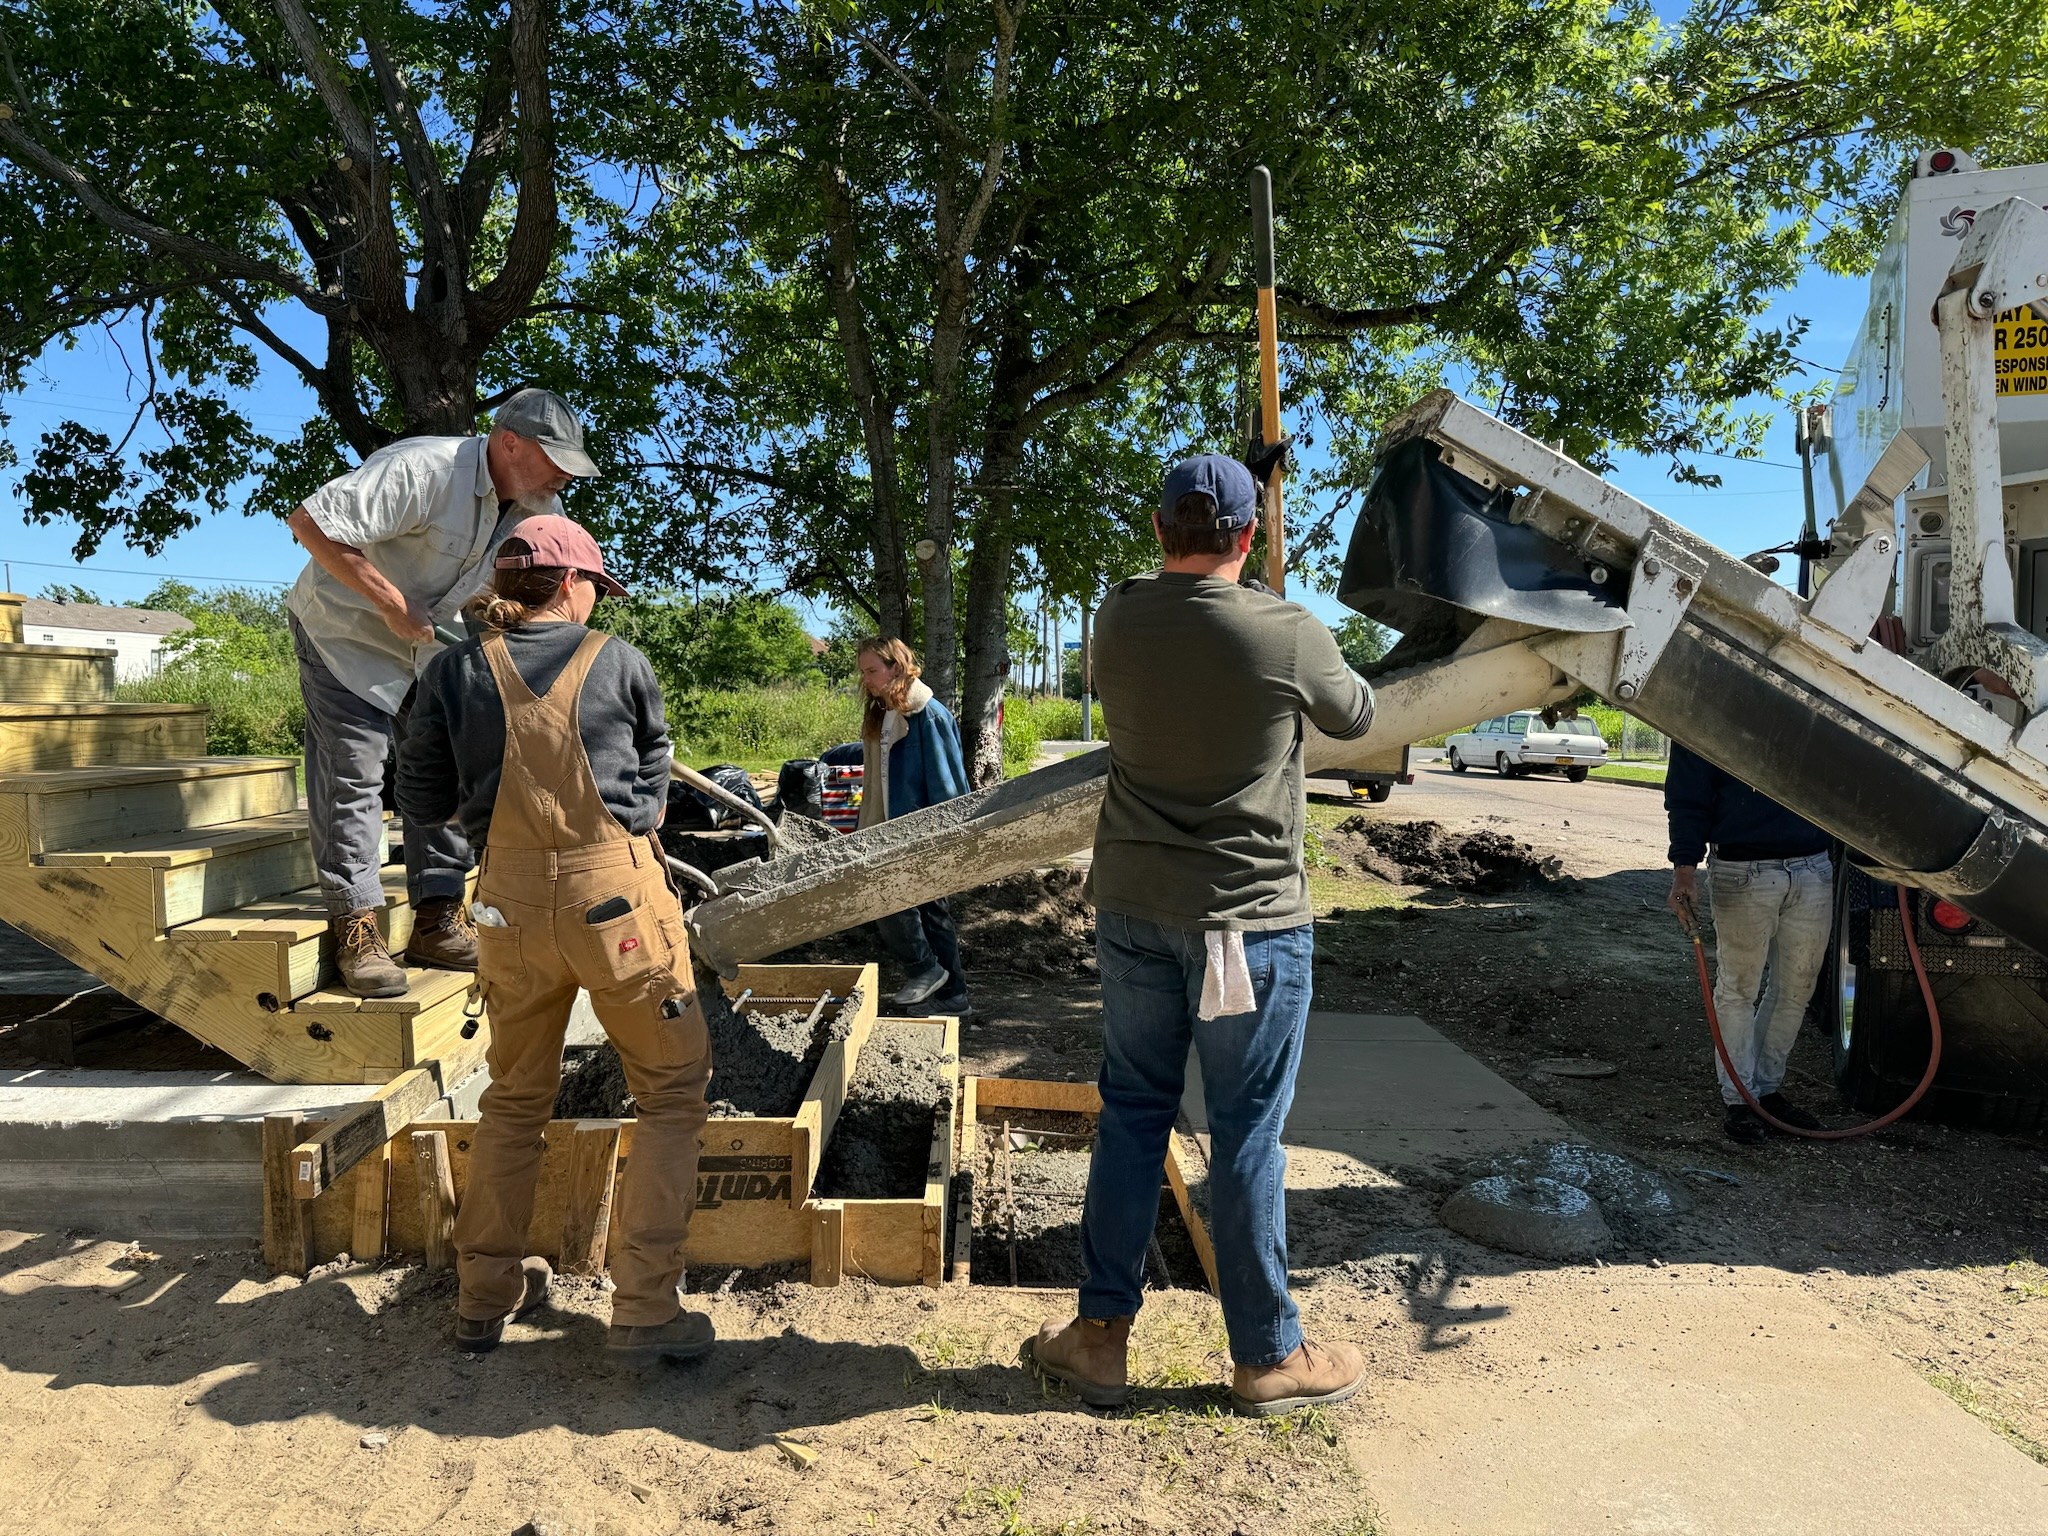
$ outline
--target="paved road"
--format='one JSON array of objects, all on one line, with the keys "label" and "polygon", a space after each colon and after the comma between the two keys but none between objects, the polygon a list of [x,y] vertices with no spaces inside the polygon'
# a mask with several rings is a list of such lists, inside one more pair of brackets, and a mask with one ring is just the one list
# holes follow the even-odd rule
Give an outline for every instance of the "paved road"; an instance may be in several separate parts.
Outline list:
[{"label": "paved road", "polygon": [[[1590,780],[1575,785],[1553,775],[1510,779],[1476,769],[1455,775],[1441,762],[1416,764],[1414,785],[1396,787],[1390,800],[1380,805],[1353,802],[1377,820],[1436,820],[1450,827],[1488,827],[1564,856],[1571,873],[1585,878],[1619,869],[1663,867],[1668,836],[1659,789]],[[1348,797],[1348,787],[1337,781],[1310,780],[1310,794]]]}]

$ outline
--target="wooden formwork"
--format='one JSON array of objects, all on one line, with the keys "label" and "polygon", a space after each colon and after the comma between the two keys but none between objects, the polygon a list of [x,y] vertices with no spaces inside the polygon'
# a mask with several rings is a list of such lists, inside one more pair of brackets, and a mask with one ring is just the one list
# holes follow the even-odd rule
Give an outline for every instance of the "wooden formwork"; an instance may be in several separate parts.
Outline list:
[{"label": "wooden formwork", "polygon": [[[806,1208],[810,1220],[812,1283],[834,1286],[849,1274],[885,1283],[939,1285],[945,1277],[948,1200],[954,1165],[957,1090],[936,1110],[924,1189],[920,1196],[894,1199],[813,1199]],[[957,1085],[959,1021],[951,1017],[888,1020],[892,1024],[926,1027],[941,1034],[941,1058]]]},{"label": "wooden formwork", "polygon": [[[1102,1109],[1099,1091],[1093,1083],[968,1076],[962,1084],[958,1161],[971,1172],[954,1198],[955,1255],[948,1278],[962,1283],[972,1279],[972,1174],[978,1120],[986,1111],[1043,1110],[1097,1117]],[[1182,1139],[1178,1130],[1169,1137],[1165,1167],[1165,1179],[1186,1224],[1210,1290],[1215,1291],[1218,1285],[1213,1247],[1206,1226],[1191,1197]]]},{"label": "wooden formwork", "polygon": [[[353,1110],[322,1125],[281,1115],[264,1126],[265,1251],[274,1269],[295,1273],[344,1252],[358,1259],[433,1252],[442,1220],[463,1197],[476,1122],[421,1117],[454,1082],[432,1061],[409,1071]],[[788,1117],[731,1117],[708,1121],[701,1138],[697,1204],[686,1252],[692,1264],[749,1267],[809,1260],[814,1246],[808,1204],[820,1160],[877,1012],[878,969],[873,963],[853,966],[742,966],[732,989],[751,991],[747,1012],[859,992],[861,1000],[848,1035],[829,1044],[797,1111]],[[547,1128],[527,1251],[594,1271],[601,1269],[612,1187],[632,1155],[634,1120],[552,1121]]]}]

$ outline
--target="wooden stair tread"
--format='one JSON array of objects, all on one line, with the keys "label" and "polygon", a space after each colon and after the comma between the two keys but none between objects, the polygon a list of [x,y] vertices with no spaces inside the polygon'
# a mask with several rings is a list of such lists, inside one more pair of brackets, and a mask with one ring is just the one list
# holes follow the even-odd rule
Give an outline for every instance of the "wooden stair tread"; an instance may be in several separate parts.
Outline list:
[{"label": "wooden stair tread", "polygon": [[308,836],[306,814],[300,810],[176,832],[147,833],[73,849],[44,852],[36,861],[44,867],[89,867],[115,865],[150,868],[175,868],[205,862],[221,855],[304,839]]},{"label": "wooden stair tread", "polygon": [[123,701],[73,702],[49,701],[41,702],[0,701],[0,720],[62,718],[101,718],[130,716],[205,715],[208,708],[204,705],[164,702]]},{"label": "wooden stair tread", "polygon": [[169,760],[149,763],[31,770],[0,774],[0,794],[59,794],[171,783],[181,783],[238,776],[294,771],[298,759],[250,756]]},{"label": "wooden stair tread", "polygon": [[[322,891],[315,885],[226,912],[202,918],[169,930],[165,937],[178,942],[264,941],[294,943],[318,940],[327,932],[329,919]],[[409,903],[406,873],[402,866],[388,866],[380,872],[387,910]]]},{"label": "wooden stair tread", "polygon": [[474,973],[407,967],[408,991],[404,995],[390,998],[359,998],[337,987],[308,994],[293,1005],[293,1012],[311,1015],[369,1013],[417,1014],[466,995],[474,980]]},{"label": "wooden stair tread", "polygon": [[114,658],[119,654],[115,649],[106,647],[85,647],[32,643],[17,641],[0,641],[0,656],[27,655],[42,658]]}]

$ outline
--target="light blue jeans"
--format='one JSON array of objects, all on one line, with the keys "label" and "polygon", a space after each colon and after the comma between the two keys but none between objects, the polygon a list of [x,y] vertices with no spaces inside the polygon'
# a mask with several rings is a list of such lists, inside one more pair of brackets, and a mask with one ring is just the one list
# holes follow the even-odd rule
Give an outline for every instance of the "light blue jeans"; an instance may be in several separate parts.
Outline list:
[{"label": "light blue jeans", "polygon": [[[1783,1082],[1787,1061],[1825,957],[1832,921],[1833,864],[1826,852],[1792,859],[1745,861],[1709,860],[1709,881],[1717,960],[1714,999],[1728,1053],[1756,1098],[1777,1091]],[[1716,1059],[1725,1104],[1739,1104],[1742,1098]]]},{"label": "light blue jeans", "polygon": [[1103,1101],[1084,1208],[1082,1239],[1086,1278],[1080,1293],[1080,1315],[1100,1319],[1134,1316],[1142,1304],[1143,1265],[1155,1224],[1169,1136],[1182,1099],[1190,1043],[1199,1058],[1211,1140],[1209,1206],[1224,1320],[1236,1364],[1272,1365],[1294,1352],[1302,1338],[1296,1307],[1288,1292],[1282,1130],[1294,1093],[1312,987],[1313,931],[1310,925],[1243,935],[1256,1006],[1253,1012],[1203,1021],[1196,1016],[1207,962],[1203,934],[1098,910],[1096,942],[1103,997],[1104,1060],[1098,1083]]}]

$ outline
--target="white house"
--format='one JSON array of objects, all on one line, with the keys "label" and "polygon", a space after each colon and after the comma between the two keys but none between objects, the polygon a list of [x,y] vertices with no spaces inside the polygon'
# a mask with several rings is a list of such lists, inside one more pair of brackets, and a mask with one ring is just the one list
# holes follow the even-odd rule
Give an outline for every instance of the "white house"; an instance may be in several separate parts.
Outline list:
[{"label": "white house", "polygon": [[162,650],[166,636],[194,628],[190,620],[179,614],[157,610],[79,603],[61,603],[39,598],[27,598],[22,609],[23,639],[31,644],[110,648],[117,652],[115,667],[118,682],[153,676],[163,664]]}]

